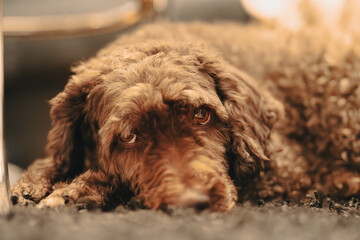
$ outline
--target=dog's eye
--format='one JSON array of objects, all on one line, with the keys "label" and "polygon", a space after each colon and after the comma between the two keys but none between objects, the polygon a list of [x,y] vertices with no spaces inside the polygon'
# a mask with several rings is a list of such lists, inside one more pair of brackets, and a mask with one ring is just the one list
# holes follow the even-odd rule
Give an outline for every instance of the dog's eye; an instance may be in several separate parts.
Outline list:
[{"label": "dog's eye", "polygon": [[210,120],[211,116],[210,112],[207,109],[203,108],[198,108],[194,110],[194,121],[199,125],[203,125],[207,124]]},{"label": "dog's eye", "polygon": [[131,135],[130,133],[127,137],[123,138],[125,137],[120,137],[120,139],[123,143],[130,144],[135,143],[137,138],[136,134],[131,133]]}]

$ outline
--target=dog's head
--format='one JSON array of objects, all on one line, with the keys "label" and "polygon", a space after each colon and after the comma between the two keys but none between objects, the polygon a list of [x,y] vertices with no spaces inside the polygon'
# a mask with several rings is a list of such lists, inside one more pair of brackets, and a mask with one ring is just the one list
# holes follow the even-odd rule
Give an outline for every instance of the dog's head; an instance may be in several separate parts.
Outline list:
[{"label": "dog's head", "polygon": [[237,196],[233,182],[228,175],[238,182],[255,175],[260,171],[263,161],[267,160],[266,143],[273,122],[278,116],[280,111],[275,100],[258,90],[252,80],[200,45],[168,43],[153,43],[126,47],[115,46],[103,51],[95,58],[77,67],[74,75],[63,91],[51,101],[51,115],[53,122],[53,127],[49,134],[48,151],[66,171],[71,172],[83,166],[84,158],[98,158],[98,170],[119,178],[124,182],[130,182],[133,189],[149,208],[161,208],[169,206],[203,207],[208,206],[213,210],[226,211],[234,205]]}]

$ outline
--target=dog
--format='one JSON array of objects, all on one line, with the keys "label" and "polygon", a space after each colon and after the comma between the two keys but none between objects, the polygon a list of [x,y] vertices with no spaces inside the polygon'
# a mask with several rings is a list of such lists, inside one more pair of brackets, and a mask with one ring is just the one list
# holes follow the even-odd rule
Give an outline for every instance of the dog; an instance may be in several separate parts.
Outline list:
[{"label": "dog", "polygon": [[73,68],[74,73],[62,92],[50,101],[52,124],[46,149],[48,157],[36,160],[26,171],[11,190],[13,204],[37,203],[39,207],[58,207],[70,204],[109,206],[120,199],[127,200],[134,195],[150,209],[167,209],[171,207],[185,207],[227,213],[238,201],[284,199],[298,201],[314,188],[334,197],[360,196],[360,87],[359,72],[360,48],[355,45],[356,34],[346,36],[325,31],[304,29],[294,33],[280,28],[230,23],[156,23],[140,27],[133,33],[124,35],[102,50],[94,57]]}]

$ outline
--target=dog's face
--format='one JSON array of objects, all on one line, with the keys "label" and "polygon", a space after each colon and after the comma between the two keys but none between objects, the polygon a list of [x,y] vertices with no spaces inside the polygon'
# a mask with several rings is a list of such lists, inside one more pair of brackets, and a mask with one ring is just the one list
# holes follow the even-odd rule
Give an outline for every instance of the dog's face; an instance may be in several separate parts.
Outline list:
[{"label": "dog's face", "polygon": [[[111,109],[108,116],[100,128],[99,135],[102,148],[101,164],[109,174],[118,175],[125,181],[130,181],[147,206],[154,208],[165,207],[169,205],[202,207],[208,205],[215,208],[228,209],[234,201],[229,197],[235,194],[233,185],[227,175],[227,163],[225,159],[226,146],[229,142],[229,134],[226,127],[227,115],[225,109],[217,95],[212,78],[196,70],[195,66],[182,65],[174,62],[175,58],[166,59],[152,54],[146,61],[138,62],[134,69],[134,76],[127,75],[127,79],[131,78],[131,85],[120,79],[124,76],[118,75],[105,84],[110,90],[109,94],[105,89],[103,98],[108,100],[107,104]],[[156,67],[149,65],[147,60],[156,65]],[[124,90],[113,93],[118,88]]]},{"label": "dog's face", "polygon": [[[92,145],[96,146],[90,154],[96,154],[100,170],[125,182],[130,182],[133,189],[148,207],[156,209],[171,206],[208,208],[223,212],[228,210],[236,203],[237,196],[234,185],[228,174],[230,166],[233,177],[240,179],[250,173],[257,172],[261,165],[261,161],[266,159],[263,147],[265,137],[269,131],[269,122],[264,117],[271,118],[274,112],[268,109],[248,110],[249,106],[264,104],[251,84],[221,70],[219,62],[207,59],[200,50],[191,46],[161,44],[156,47],[149,45],[105,52],[97,57],[103,61],[93,60],[79,67],[75,76],[68,84],[63,93],[59,94],[52,102],[52,113],[54,127],[49,136],[49,152],[59,161],[71,163],[72,158],[85,158],[85,149]],[[230,160],[226,158],[228,151],[233,151],[234,159]],[[69,133],[58,136],[60,130]],[[92,135],[92,140],[84,138]],[[93,133],[84,133],[84,129]]]}]

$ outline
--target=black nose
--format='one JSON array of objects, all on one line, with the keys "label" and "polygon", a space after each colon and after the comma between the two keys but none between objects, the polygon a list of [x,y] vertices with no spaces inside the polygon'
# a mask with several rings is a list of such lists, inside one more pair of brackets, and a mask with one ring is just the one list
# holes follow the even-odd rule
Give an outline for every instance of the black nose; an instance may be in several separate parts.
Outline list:
[{"label": "black nose", "polygon": [[187,189],[181,196],[179,200],[179,205],[185,207],[198,209],[196,210],[202,210],[206,208],[210,205],[210,198],[207,194],[203,193],[202,192],[197,190]]}]

